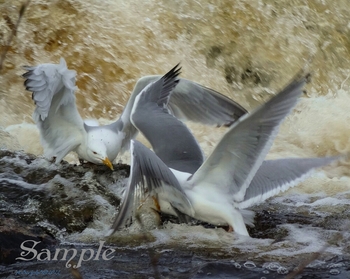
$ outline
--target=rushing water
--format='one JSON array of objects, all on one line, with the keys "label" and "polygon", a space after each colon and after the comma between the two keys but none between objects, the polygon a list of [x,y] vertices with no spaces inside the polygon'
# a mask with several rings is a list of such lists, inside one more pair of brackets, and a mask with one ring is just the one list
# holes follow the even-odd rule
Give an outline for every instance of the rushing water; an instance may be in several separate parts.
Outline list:
[{"label": "rushing water", "polygon": [[[0,74],[0,147],[15,151],[20,150],[37,155],[42,155],[38,132],[31,118],[34,107],[30,93],[24,90],[21,66],[52,62],[58,63],[60,57],[65,57],[69,68],[77,71],[77,106],[83,118],[96,118],[103,124],[116,119],[121,112],[137,79],[146,74],[163,74],[180,61],[183,68],[182,76],[212,88],[232,98],[250,110],[268,99],[302,68],[312,72],[312,81],[306,86],[307,92],[291,115],[287,117],[269,154],[268,158],[321,156],[350,152],[350,23],[349,18],[350,2],[346,0],[331,1],[315,0],[254,1],[222,0],[187,1],[57,0],[31,0],[5,61],[4,69]],[[154,248],[171,249],[168,255],[164,252],[164,261],[159,267],[178,272],[161,273],[171,277],[190,276],[197,278],[217,277],[228,278],[232,268],[237,268],[230,261],[238,259],[245,273],[237,273],[238,278],[284,278],[262,273],[264,263],[278,262],[290,270],[305,259],[322,250],[320,258],[309,265],[310,274],[320,269],[319,278],[347,278],[349,261],[340,258],[349,258],[350,174],[348,161],[343,160],[316,172],[298,186],[253,209],[258,212],[280,213],[285,219],[279,217],[278,228],[284,232],[282,238],[272,244],[272,239],[259,239],[259,231],[253,233],[257,239],[246,241],[218,229],[168,223],[158,230],[152,230]],[[0,0],[0,46],[2,50],[17,18],[21,0]],[[62,241],[69,243],[98,243],[110,225],[107,221],[93,223],[81,233],[65,234]],[[226,130],[188,124],[207,155]],[[97,264],[89,265],[89,273],[85,272],[84,278],[105,278],[117,276],[110,261],[99,265],[101,271],[97,271]],[[11,277],[19,267],[13,265],[0,268],[0,274]],[[120,256],[137,266],[142,258],[139,253]],[[145,271],[138,276],[147,278],[153,274],[149,266],[139,265]],[[33,263],[28,270],[42,269],[50,263]],[[214,259],[223,259],[217,263],[203,252],[216,250]],[[243,266],[248,261],[256,262],[256,269]],[[65,158],[71,163],[78,162],[72,153]],[[201,261],[188,252],[192,249],[200,254]],[[129,159],[126,153],[120,159],[127,164]],[[264,224],[257,224],[256,229],[265,230]],[[141,245],[141,254],[147,254],[147,249]],[[107,214],[113,215],[113,207],[109,206]],[[288,214],[302,217],[289,219]],[[60,277],[69,278],[69,272]],[[308,222],[308,218],[318,219]],[[272,234],[269,238],[279,237]],[[271,216],[271,222],[277,221]]]}]

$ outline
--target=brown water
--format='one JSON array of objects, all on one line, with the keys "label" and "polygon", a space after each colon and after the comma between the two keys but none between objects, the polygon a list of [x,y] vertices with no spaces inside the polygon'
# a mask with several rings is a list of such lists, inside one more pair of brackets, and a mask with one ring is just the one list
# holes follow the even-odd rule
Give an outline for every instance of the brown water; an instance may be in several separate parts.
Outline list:
[{"label": "brown water", "polygon": [[[268,158],[334,155],[350,151],[350,19],[349,14],[350,4],[349,0],[327,1],[318,0],[306,1],[299,0],[287,1],[238,1],[226,0],[182,1],[60,0],[54,1],[32,0],[26,12],[6,59],[4,71],[0,73],[0,147],[16,150],[20,149],[38,155],[42,154],[38,133],[31,118],[34,107],[30,93],[24,91],[21,66],[45,63],[58,63],[60,57],[65,57],[69,68],[77,71],[77,106],[83,118],[96,118],[103,124],[118,118],[137,79],[146,74],[163,74],[180,61],[183,68],[182,76],[212,88],[232,98],[250,110],[268,99],[301,69],[306,67],[312,74],[312,82],[306,86],[307,93],[284,123]],[[271,204],[287,204],[290,209],[329,217],[349,210],[350,200],[349,161],[343,161],[317,172],[309,179],[278,197],[271,199]],[[265,241],[261,244],[268,253],[293,257],[318,251],[336,233],[340,235],[340,244],[332,244],[328,252],[338,255],[349,254],[349,225],[342,221],[334,227],[323,229],[285,224],[290,234],[284,248],[270,250]],[[185,235],[193,242],[205,247],[212,238],[224,239],[222,245],[234,242],[234,237],[222,235],[199,227],[170,226],[155,232],[159,243],[167,243],[172,239],[181,240]],[[189,125],[206,153],[210,152],[225,131],[191,124]],[[21,0],[0,1],[0,12],[16,22]],[[106,226],[102,225],[80,235],[72,236],[71,241],[97,240]],[[0,19],[0,47],[3,48],[11,26],[4,16]],[[73,162],[77,159],[70,154],[66,159]],[[121,158],[127,163],[128,155]]]}]

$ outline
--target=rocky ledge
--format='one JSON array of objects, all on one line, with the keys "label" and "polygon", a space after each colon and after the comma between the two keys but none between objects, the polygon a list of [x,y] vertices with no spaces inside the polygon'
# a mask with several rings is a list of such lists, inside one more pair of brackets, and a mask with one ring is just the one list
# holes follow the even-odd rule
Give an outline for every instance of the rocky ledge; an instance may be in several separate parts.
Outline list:
[{"label": "rocky ledge", "polygon": [[[120,164],[114,165],[114,172],[104,166],[98,166],[89,164],[75,165],[65,162],[55,165],[42,158],[20,152],[13,152],[0,149],[0,263],[14,265],[21,252],[20,244],[29,239],[38,242],[37,250],[47,249],[52,251],[58,247],[67,247],[66,237],[75,234],[80,234],[98,222],[106,222],[105,226],[110,226],[114,218],[113,213],[117,212],[130,169],[128,165]],[[179,257],[175,262],[179,264],[190,257],[193,264],[197,261],[193,256],[201,257],[202,267],[188,268],[188,274],[202,270],[207,273],[213,272],[216,265],[224,267],[225,272],[233,268],[232,259],[244,261],[253,259],[257,262],[275,261],[280,257],[261,250],[241,249],[242,245],[226,247],[224,230],[194,221],[190,229],[208,232],[215,231],[223,245],[214,247],[203,243],[194,246],[191,240],[186,240],[186,235],[176,237],[172,240],[171,233],[175,234],[182,225],[176,225],[176,218],[169,216],[161,216],[157,220],[153,220],[152,226],[160,226],[156,233],[163,233],[162,224],[166,227],[165,233],[170,235],[168,242],[152,246],[158,251],[156,262],[168,268],[175,257]],[[291,210],[287,205],[266,202],[253,208],[256,213],[254,228],[248,228],[252,238],[271,239],[270,250],[283,247],[291,247],[295,244],[283,241],[288,238],[291,232],[282,224],[290,224],[327,230],[336,230],[339,223],[350,218],[349,209],[324,217],[310,213],[307,208],[295,210]],[[142,255],[150,255],[146,244],[156,242],[157,236],[147,233],[139,233],[122,232],[109,239],[105,239],[107,244],[119,250],[118,254],[129,259],[132,266],[143,260]],[[347,237],[335,231],[325,242],[330,246],[341,246],[346,254],[341,258],[331,253],[325,253],[322,257],[325,262],[349,263],[350,246]],[[298,259],[294,257],[285,257],[281,262],[297,265]],[[81,247],[91,247],[91,242],[86,243],[82,240]],[[35,262],[32,267],[43,267],[44,263]],[[172,232],[168,229],[171,224],[175,226]],[[215,264],[207,261],[214,258]],[[93,268],[94,262],[86,268]],[[114,264],[121,264],[118,259]],[[150,215],[146,218],[156,219]],[[312,255],[305,251],[304,255]],[[165,274],[173,274],[169,270]],[[181,274],[181,270],[173,276]],[[135,257],[135,251],[140,251]],[[164,263],[165,258],[170,262]],[[204,231],[203,226],[209,229]],[[147,274],[152,275],[152,270]]]}]

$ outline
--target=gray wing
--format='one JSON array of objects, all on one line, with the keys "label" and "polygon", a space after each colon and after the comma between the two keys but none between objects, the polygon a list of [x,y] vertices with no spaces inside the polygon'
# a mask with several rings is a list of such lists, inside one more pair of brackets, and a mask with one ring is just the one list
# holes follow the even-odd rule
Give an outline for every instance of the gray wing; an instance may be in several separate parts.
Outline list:
[{"label": "gray wing", "polygon": [[[130,120],[132,111],[135,101],[138,96],[140,92],[137,84],[135,92],[135,88],[120,118],[116,122],[111,124],[110,127],[114,129],[117,132],[115,129],[119,126],[124,134],[125,135],[121,146],[121,153],[122,153],[129,149],[130,140],[137,136],[138,131],[134,125],[133,126]],[[169,93],[179,81],[173,77],[177,77],[180,73],[181,68],[178,68],[179,64],[172,69],[168,72],[168,76],[161,77],[161,78],[145,86],[144,90],[149,91],[149,88],[152,84],[152,88],[156,87],[158,92],[162,92],[163,96],[153,96],[155,102],[163,103],[167,103],[169,98]],[[153,97],[150,95],[151,99]]]},{"label": "gray wing", "polygon": [[329,164],[335,160],[339,159],[339,157],[325,157],[321,158],[289,158],[273,160],[268,160],[263,162],[250,184],[245,194],[244,200],[238,204],[238,207],[243,209],[259,203],[290,188],[295,186],[309,175],[310,175],[315,168],[318,168]]},{"label": "gray wing", "polygon": [[146,138],[151,144],[154,151],[161,160],[170,168],[189,173],[194,173],[200,167],[203,162],[203,155],[197,142],[190,131],[183,123],[168,112],[167,105],[168,101],[171,96],[172,91],[178,82],[177,76],[180,72],[175,68],[156,81],[146,86],[139,95],[135,102],[131,116],[131,120],[133,124]]},{"label": "gray wing", "polygon": [[269,150],[278,131],[279,126],[283,120],[297,103],[298,98],[302,93],[302,89],[306,80],[304,79],[298,81],[294,81],[279,93],[253,112],[244,116],[231,126],[229,130],[224,136],[216,147],[200,168],[189,180],[190,184],[197,185],[205,181],[205,186],[200,187],[215,187],[226,193],[232,197],[233,201],[238,202],[243,201],[247,189]]},{"label": "gray wing", "polygon": [[[212,89],[203,86],[199,84],[186,79],[180,79],[180,81],[173,93],[169,103],[169,107],[173,115],[182,120],[187,120],[204,124],[222,126],[222,125],[229,126],[235,121],[248,112],[247,110],[237,103],[224,95]],[[184,92],[190,92],[190,98],[184,98]]]},{"label": "gray wing", "polygon": [[[180,78],[178,83],[171,96],[168,106],[174,116],[181,120],[186,120],[201,123],[207,125],[215,125],[220,126],[225,125],[229,125],[243,115],[247,113],[247,110],[237,103],[224,95],[212,89],[203,86],[195,82],[182,78]],[[159,75],[153,76],[146,76],[139,79],[134,89],[133,93],[139,94],[145,86],[163,77]]]},{"label": "gray wing", "polygon": [[[169,102],[168,107],[173,115],[177,118],[184,121],[187,120],[207,125],[214,125],[218,126],[229,125],[248,111],[237,103],[224,95],[212,89],[203,86],[195,82],[183,78],[179,78],[179,82],[172,94]],[[121,120],[123,123],[124,129],[123,131],[126,135],[123,141],[121,152],[124,152],[129,149],[130,139],[135,138],[138,132],[138,131],[130,122],[130,115],[135,99],[142,90],[148,85],[162,78],[161,74],[152,76],[147,76],[140,78],[137,82],[121,116]]]},{"label": "gray wing", "polygon": [[75,148],[81,143],[84,132],[84,125],[76,107],[74,93],[76,88],[75,83],[76,72],[68,69],[65,61],[62,57],[59,64],[43,64],[31,67],[27,66],[23,68],[28,71],[22,76],[26,79],[24,83],[27,90],[32,92],[32,98],[36,106],[35,110],[33,114],[33,118],[39,129],[42,143],[45,151],[45,156],[49,157],[56,156],[56,162],[59,162],[64,156]]},{"label": "gray wing", "polygon": [[190,202],[179,184],[178,180],[170,170],[152,151],[136,140],[131,140],[131,155],[132,153],[130,175],[124,200],[122,204],[117,217],[113,224],[109,234],[113,234],[117,229],[124,225],[127,219],[131,217],[134,208],[140,204],[140,201],[148,195],[152,195],[162,191],[166,193],[172,205],[173,205],[177,208],[186,208],[191,211],[192,206]]}]

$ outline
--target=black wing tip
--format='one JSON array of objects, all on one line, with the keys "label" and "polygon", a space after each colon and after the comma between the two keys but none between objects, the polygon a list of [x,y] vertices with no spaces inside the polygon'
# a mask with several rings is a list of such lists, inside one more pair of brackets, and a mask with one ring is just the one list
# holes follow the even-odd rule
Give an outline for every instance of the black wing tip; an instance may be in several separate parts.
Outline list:
[{"label": "black wing tip", "polygon": [[30,80],[31,79],[27,78],[26,79],[24,82],[25,87],[29,87],[28,86],[27,84],[28,84]]},{"label": "black wing tip", "polygon": [[180,63],[180,61],[178,64],[174,66],[171,70],[166,73],[163,77],[165,80],[170,79],[177,78],[181,73],[182,66],[181,68]]},{"label": "black wing tip", "polygon": [[161,78],[160,80],[162,83],[162,89],[157,101],[158,106],[163,106],[168,104],[170,95],[179,82],[180,80],[178,76],[179,76],[181,72],[181,67],[179,62],[175,67],[174,67]]},{"label": "black wing tip", "polygon": [[21,75],[25,80],[24,82],[24,86],[27,91],[33,91],[32,88],[29,87],[28,84],[31,80],[30,77],[31,76],[33,75],[33,70],[28,68],[32,68],[29,66],[22,66],[28,71]]},{"label": "black wing tip", "polygon": [[23,74],[22,75],[23,78],[28,78],[33,74],[33,70],[28,69],[27,72],[26,72]]},{"label": "black wing tip", "polygon": [[28,78],[24,81],[24,86],[26,90],[34,93],[34,89],[32,87],[28,86],[28,84],[31,80]]}]

